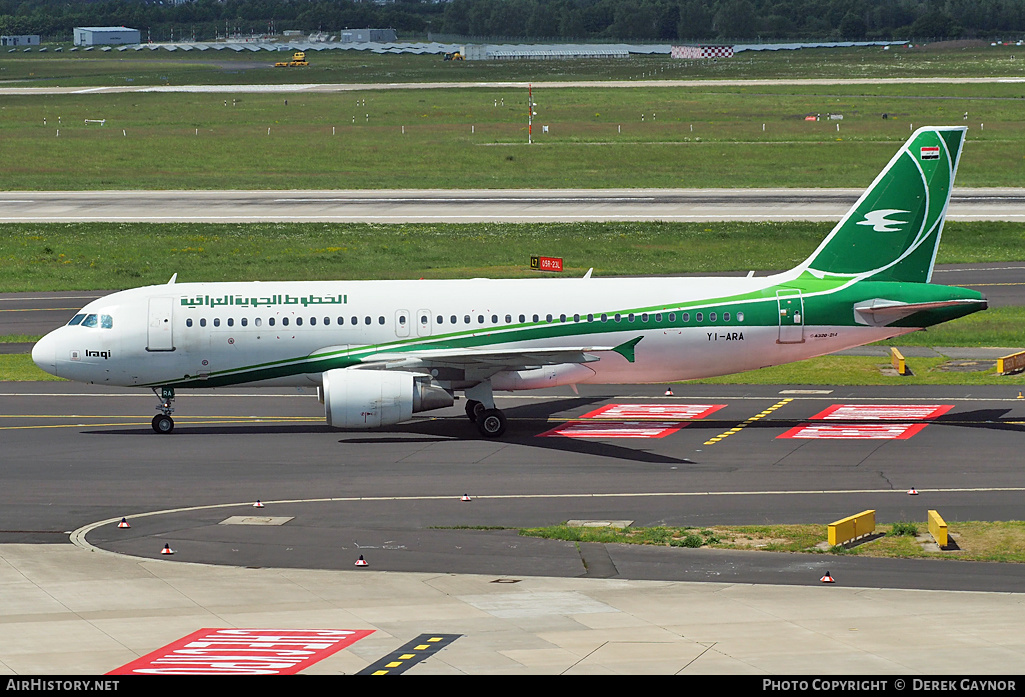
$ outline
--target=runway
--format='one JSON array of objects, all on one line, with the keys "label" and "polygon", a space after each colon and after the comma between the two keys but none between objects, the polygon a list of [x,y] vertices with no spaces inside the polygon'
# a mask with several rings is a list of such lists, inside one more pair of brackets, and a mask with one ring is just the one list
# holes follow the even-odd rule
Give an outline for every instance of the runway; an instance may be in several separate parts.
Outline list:
[{"label": "runway", "polygon": [[[838,220],[861,195],[861,189],[624,189],[620,190],[473,190],[179,191],[0,192],[0,223],[59,222],[190,222],[229,223],[258,222],[366,222],[389,223],[432,222],[439,223],[615,221],[620,220],[698,222],[733,220],[739,221]],[[947,218],[960,221],[984,220],[1025,221],[1025,188],[967,188],[954,190]]]}]

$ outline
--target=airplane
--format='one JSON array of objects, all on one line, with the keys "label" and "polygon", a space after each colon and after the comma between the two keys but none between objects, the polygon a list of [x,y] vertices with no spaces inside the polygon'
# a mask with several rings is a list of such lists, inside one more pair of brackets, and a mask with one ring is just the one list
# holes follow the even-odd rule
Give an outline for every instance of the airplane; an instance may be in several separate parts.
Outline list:
[{"label": "airplane", "polygon": [[466,395],[465,414],[484,438],[498,438],[506,431],[507,418],[495,405],[494,392],[592,384],[666,383],[735,373],[814,357],[908,333],[985,309],[988,302],[979,291],[930,283],[966,129],[962,127],[927,127],[916,130],[807,260],[787,271],[764,277],[703,277],[592,278],[590,270],[583,278],[177,283],[175,274],[168,283],[125,290],[91,301],[65,325],[47,334],[33,347],[32,358],[47,373],[85,383],[152,389],[159,401],[151,426],[156,433],[172,433],[175,390],[246,385],[316,387],[329,425],[350,430],[383,427],[408,421],[414,413],[453,406],[456,391]]}]

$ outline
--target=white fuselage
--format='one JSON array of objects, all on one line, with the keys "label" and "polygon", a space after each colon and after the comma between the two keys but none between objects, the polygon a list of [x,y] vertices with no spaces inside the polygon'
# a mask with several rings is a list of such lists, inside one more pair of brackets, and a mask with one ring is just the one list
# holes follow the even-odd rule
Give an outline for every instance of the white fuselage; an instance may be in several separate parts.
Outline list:
[{"label": "white fuselage", "polygon": [[[307,357],[331,348],[339,355],[441,349],[457,346],[494,350],[575,346],[610,348],[639,337],[634,362],[611,351],[551,382],[612,384],[674,381],[734,373],[825,354],[910,331],[891,327],[819,325],[796,304],[798,315],[787,327],[755,319],[776,303],[775,296],[726,300],[787,284],[788,274],[758,278],[695,278],[460,280],[205,283],[152,286],[118,292],[91,302],[76,316],[84,319],[49,333],[33,350],[33,359],[44,369],[71,380],[125,386],[258,384],[319,385],[322,373],[302,366]],[[517,389],[506,382],[496,389]]]}]

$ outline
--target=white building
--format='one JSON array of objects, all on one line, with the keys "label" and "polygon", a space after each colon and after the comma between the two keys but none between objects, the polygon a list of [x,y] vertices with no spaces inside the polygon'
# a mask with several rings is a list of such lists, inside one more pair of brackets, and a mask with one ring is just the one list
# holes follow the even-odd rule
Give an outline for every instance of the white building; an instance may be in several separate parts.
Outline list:
[{"label": "white building", "polygon": [[139,30],[122,27],[74,27],[73,45],[80,46],[108,45],[119,44],[141,44],[141,34]]},{"label": "white building", "polygon": [[40,45],[40,35],[4,35],[0,37],[0,46],[25,46]]}]

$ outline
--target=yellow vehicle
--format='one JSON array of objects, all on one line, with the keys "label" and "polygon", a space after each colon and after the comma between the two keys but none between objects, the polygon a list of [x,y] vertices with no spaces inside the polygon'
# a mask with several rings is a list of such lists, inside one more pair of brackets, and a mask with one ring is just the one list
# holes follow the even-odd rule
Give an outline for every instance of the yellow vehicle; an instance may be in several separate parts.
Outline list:
[{"label": "yellow vehicle", "polygon": [[306,60],[305,52],[301,51],[296,51],[293,55],[292,60],[287,62],[276,62],[274,67],[293,67],[308,66],[309,64]]},{"label": "yellow vehicle", "polygon": [[452,53],[445,53],[443,60],[447,61],[451,60],[460,61],[464,60],[464,59],[460,52],[457,51]]}]

